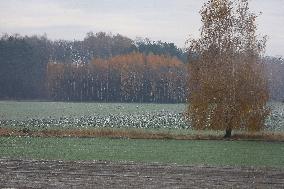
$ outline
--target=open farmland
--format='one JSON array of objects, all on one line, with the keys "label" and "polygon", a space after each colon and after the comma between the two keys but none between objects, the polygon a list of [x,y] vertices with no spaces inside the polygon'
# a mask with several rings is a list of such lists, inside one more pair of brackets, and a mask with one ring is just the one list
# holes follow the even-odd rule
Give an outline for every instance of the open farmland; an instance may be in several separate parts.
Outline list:
[{"label": "open farmland", "polygon": [[279,142],[227,141],[191,141],[169,140],[139,140],[96,138],[62,138],[0,137],[0,186],[4,187],[51,188],[68,188],[73,187],[84,188],[88,187],[103,188],[215,188],[281,188],[284,183],[284,162],[283,158],[284,154],[283,143]]},{"label": "open farmland", "polygon": [[152,128],[156,129],[158,128],[179,129],[188,127],[182,115],[181,115],[185,108],[185,104],[154,104],[108,103],[75,103],[53,102],[15,102],[5,101],[0,103],[1,127],[14,127],[18,128],[27,127],[31,129],[46,129],[51,128],[55,129],[82,128],[99,128],[103,127],[116,128]]},{"label": "open farmland", "polygon": [[[190,125],[186,121],[183,116],[186,106],[185,104],[146,104],[124,103],[75,103],[53,102],[26,102],[0,101],[0,127],[9,128],[28,128],[32,130],[55,129],[66,129],[75,128],[79,129],[90,128],[133,128],[179,130],[190,129]],[[266,122],[266,126],[265,130],[270,131],[284,131],[284,103],[277,102],[273,102],[268,105],[271,107],[271,113]]]},{"label": "open farmland", "polygon": [[70,160],[97,160],[120,161],[129,161],[151,163],[151,162],[170,163],[176,163],[182,165],[198,165],[231,166],[284,167],[284,149],[283,142],[244,141],[237,141],[183,140],[162,140],[136,139],[121,139],[99,138],[78,138],[66,137],[62,138],[50,137],[0,137],[0,157],[37,159]]},{"label": "open farmland", "polygon": [[0,181],[2,187],[13,188],[48,188],[139,188],[164,188],[168,189],[177,188],[191,188],[195,189],[206,188],[246,188],[250,189],[254,188],[259,189],[269,188],[273,189],[283,188],[284,180],[283,178],[284,174],[283,169],[261,168],[248,168],[201,166],[180,166],[173,164],[164,164],[150,163],[152,164],[124,162],[115,163],[103,161],[78,161],[80,162],[69,161],[61,162],[63,161],[25,160],[16,160],[0,159]]},{"label": "open farmland", "polygon": [[[139,188],[147,186],[154,188],[229,188],[233,187],[250,188],[281,188],[283,184],[284,151],[283,142],[243,141],[222,141],[170,140],[139,140],[104,138],[44,137],[19,137],[0,137],[0,187],[9,187],[45,188],[54,187],[66,188],[75,187],[118,188]],[[185,121],[182,114],[185,108],[185,104],[138,104],[104,103],[74,103],[52,102],[23,102],[1,101],[0,105],[1,127],[18,129],[43,130],[60,129],[64,131],[75,129],[106,128],[139,129],[154,131],[161,130],[172,133],[194,132]],[[284,105],[280,103],[271,103],[272,113],[267,120],[266,131],[283,132],[283,111]]]}]

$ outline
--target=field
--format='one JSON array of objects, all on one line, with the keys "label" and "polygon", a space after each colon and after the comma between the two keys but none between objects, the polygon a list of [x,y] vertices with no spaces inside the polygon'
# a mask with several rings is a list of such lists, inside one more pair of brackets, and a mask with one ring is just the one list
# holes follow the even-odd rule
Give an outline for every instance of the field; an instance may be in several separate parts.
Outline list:
[{"label": "field", "polygon": [[0,187],[43,188],[69,188],[73,187],[80,188],[152,188],[282,188],[284,183],[284,174],[283,170],[284,164],[284,149],[283,142],[237,141],[230,141],[162,140],[143,140],[99,138],[63,138],[17,137],[0,137]]},{"label": "field", "polygon": [[153,104],[103,103],[74,103],[52,102],[20,102],[2,101],[0,104],[0,118],[2,127],[17,127],[15,128],[27,127],[33,129],[39,129],[58,128],[62,129],[73,128],[99,128],[103,127],[114,128],[155,128],[153,129],[162,128],[166,128],[170,129],[179,128],[179,129],[188,127],[181,114],[185,108],[185,104]]},{"label": "field", "polygon": [[182,166],[171,164],[167,165],[155,163],[146,164],[142,163],[121,162],[116,163],[105,161],[87,161],[82,162],[64,161],[25,160],[12,160],[0,158],[0,185],[4,188],[117,188],[163,188],[167,189],[180,188],[191,188],[195,189],[206,188],[240,188],[249,189],[253,188],[262,189],[268,188],[273,189],[283,188],[284,181],[283,176],[283,170],[272,168],[250,168],[202,166]]},{"label": "field", "polygon": [[[203,141],[149,140],[128,140],[128,138],[179,139],[195,139],[205,134],[214,139],[218,139],[223,136],[223,132],[216,132],[210,131],[200,132],[192,130],[184,118],[183,113],[186,108],[185,104],[141,104],[119,103],[74,103],[52,102],[28,102],[0,101],[0,113],[1,117],[0,128],[5,137],[0,137],[0,157],[11,157],[41,159],[84,160],[104,160],[117,161],[122,160],[142,162],[153,162],[187,164],[229,165],[234,166],[258,166],[283,167],[284,163],[280,157],[284,156],[283,142],[223,141]],[[270,103],[272,112],[266,123],[266,131],[283,134],[284,123],[284,103]],[[28,129],[28,133],[21,133],[21,137],[16,135],[24,128]],[[110,138],[78,138],[75,136],[94,137],[112,137]],[[4,134],[5,129],[14,129],[12,133]],[[56,138],[51,136],[61,136]]]},{"label": "field", "polygon": [[[124,103],[74,103],[52,102],[26,102],[4,101],[0,101],[0,127],[9,128],[28,128],[32,130],[55,129],[66,129],[75,128],[79,129],[90,128],[136,128],[149,129],[182,130],[181,132],[191,130],[189,125],[184,118],[183,113],[186,108],[186,104],[146,104]],[[274,132],[284,131],[284,103],[279,103],[273,102],[269,104],[272,111],[266,122],[266,126],[265,130]]]},{"label": "field", "polygon": [[284,146],[282,142],[239,141],[211,141],[207,140],[203,141],[189,140],[145,140],[98,138],[54,138],[50,137],[46,138],[34,137],[2,137],[0,140],[0,157],[32,159],[75,160],[97,160],[120,161],[127,161],[151,163],[151,162],[170,163],[176,163],[182,165],[203,165],[226,166],[237,166],[278,167],[284,167]]},{"label": "field", "polygon": [[[279,188],[283,187],[284,147],[283,142],[253,141],[223,140],[168,140],[172,139],[193,139],[189,136],[208,135],[222,137],[224,131],[218,132],[208,131],[200,132],[192,130],[190,126],[183,117],[183,113],[186,107],[184,104],[146,104],[100,103],[30,102],[0,101],[0,133],[6,130],[10,132],[0,137],[0,187],[50,188],[55,187],[65,188],[76,187],[119,188],[142,188],[146,186],[154,188],[227,188],[235,187],[244,188]],[[284,104],[274,102],[269,104],[272,112],[266,122],[265,132],[275,134],[284,132]],[[146,139],[129,139],[128,134],[135,135],[135,138],[160,138],[160,140]],[[100,136],[108,137],[95,137],[93,131]],[[74,137],[83,132],[83,137]],[[120,135],[112,135],[113,132]]]}]

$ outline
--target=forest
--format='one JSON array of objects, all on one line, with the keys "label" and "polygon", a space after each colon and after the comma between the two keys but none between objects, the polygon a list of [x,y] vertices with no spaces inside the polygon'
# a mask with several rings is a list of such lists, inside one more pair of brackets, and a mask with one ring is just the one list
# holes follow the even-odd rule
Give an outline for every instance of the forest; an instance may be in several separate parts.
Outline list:
[{"label": "forest", "polygon": [[[142,38],[134,40],[119,34],[114,35],[101,32],[98,33],[88,32],[83,40],[70,41],[64,40],[58,40],[54,41],[49,39],[45,36],[23,36],[16,34],[11,35],[7,34],[2,34],[0,40],[0,99],[15,100],[32,100],[79,101],[118,102],[144,102],[167,103],[176,103],[185,102],[187,97],[187,74],[188,50],[179,48],[174,43],[170,43],[159,41],[152,41],[146,38]],[[265,57],[265,65],[269,83],[270,100],[284,101],[284,62],[282,58],[269,57]]]},{"label": "forest", "polygon": [[185,98],[186,71],[185,64],[176,58],[163,55],[146,55],[138,52],[134,52],[129,54],[116,56],[107,60],[98,58],[93,60],[88,64],[68,64],[48,63],[47,68],[47,86],[48,96],[55,100],[88,101],[119,102],[159,102],[168,103],[183,102]]}]

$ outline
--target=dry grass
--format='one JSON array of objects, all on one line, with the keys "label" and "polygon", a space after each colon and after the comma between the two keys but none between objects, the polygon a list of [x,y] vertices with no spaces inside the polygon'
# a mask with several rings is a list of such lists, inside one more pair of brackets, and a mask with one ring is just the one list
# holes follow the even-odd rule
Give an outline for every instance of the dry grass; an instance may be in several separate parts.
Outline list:
[{"label": "dry grass", "polygon": [[263,131],[259,132],[237,132],[231,137],[235,139],[252,140],[256,140],[273,141],[284,141],[284,132],[274,132]]},{"label": "dry grass", "polygon": [[[222,134],[210,134],[205,132],[181,134],[177,134],[169,132],[161,131],[150,131],[135,129],[112,129],[108,128],[92,129],[86,129],[52,130],[33,131],[22,129],[24,130],[17,130],[5,128],[0,128],[0,136],[22,136],[45,137],[97,137],[118,138],[141,139],[163,139],[186,140],[224,140]],[[257,132],[253,133],[247,132],[240,132],[236,131],[229,140],[249,140],[272,141],[284,141],[284,132]]]}]

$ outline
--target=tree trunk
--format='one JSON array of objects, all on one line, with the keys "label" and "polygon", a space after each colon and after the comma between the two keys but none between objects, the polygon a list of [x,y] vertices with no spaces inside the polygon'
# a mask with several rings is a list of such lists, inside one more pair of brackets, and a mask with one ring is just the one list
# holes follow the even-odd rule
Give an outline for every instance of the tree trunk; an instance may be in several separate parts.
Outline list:
[{"label": "tree trunk", "polygon": [[232,129],[231,128],[227,128],[226,131],[224,138],[230,138],[231,136]]}]

